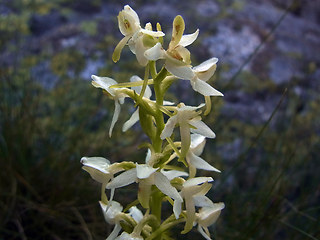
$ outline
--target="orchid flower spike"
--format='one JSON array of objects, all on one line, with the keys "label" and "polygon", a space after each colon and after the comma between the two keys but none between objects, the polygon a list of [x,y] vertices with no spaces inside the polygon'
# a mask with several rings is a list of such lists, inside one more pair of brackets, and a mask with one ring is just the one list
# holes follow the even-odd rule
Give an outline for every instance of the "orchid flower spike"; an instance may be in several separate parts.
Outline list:
[{"label": "orchid flower spike", "polygon": [[118,83],[113,79],[108,77],[101,77],[93,75],[91,77],[93,81],[92,80],[92,85],[97,88],[101,88],[104,89],[115,102],[115,108],[114,113],[110,127],[109,132],[109,137],[111,137],[113,128],[118,119],[120,114],[121,106],[120,104],[123,104],[125,99],[128,96],[126,94],[122,93],[120,88],[111,88],[109,87]]}]

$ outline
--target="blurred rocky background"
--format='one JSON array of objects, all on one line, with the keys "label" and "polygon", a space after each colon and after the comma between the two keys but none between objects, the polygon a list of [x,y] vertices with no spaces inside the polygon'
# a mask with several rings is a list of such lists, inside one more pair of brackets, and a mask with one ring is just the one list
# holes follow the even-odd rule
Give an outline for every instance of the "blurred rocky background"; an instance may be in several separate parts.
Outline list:
[{"label": "blurred rocky background", "polygon": [[[108,139],[107,132],[113,113],[113,102],[89,84],[91,74],[111,77],[121,82],[128,81],[132,74],[143,76],[143,70],[128,49],[123,51],[120,63],[114,64],[111,59],[114,47],[122,37],[118,29],[116,16],[126,3],[139,13],[142,24],[160,22],[169,40],[173,17],[179,14],[185,18],[187,34],[200,29],[199,39],[189,48],[194,66],[211,57],[219,57],[218,70],[210,83],[226,95],[222,98],[213,98],[214,112],[204,119],[217,134],[217,138],[208,141],[203,157],[212,164],[222,170],[221,174],[203,173],[215,177],[214,186],[210,196],[215,202],[224,201],[227,206],[216,225],[212,228],[214,239],[320,239],[320,163],[319,159],[320,147],[320,0],[165,0],[159,1],[73,0],[0,0],[0,8],[0,239],[104,239],[113,228],[105,223],[98,204],[100,188],[81,167],[79,160],[83,156],[104,156],[113,162],[122,160],[143,161],[145,154],[144,149],[136,151],[137,146],[145,139],[138,126],[124,135],[121,131],[121,125],[130,115],[124,112],[133,111],[133,104],[127,104],[115,129],[113,139]],[[171,101],[181,100],[192,105],[198,104],[204,100],[192,92],[188,83],[178,81],[168,96]],[[130,193],[134,197],[136,186],[132,186],[118,192],[118,199],[129,204]],[[195,230],[185,235],[184,240],[200,236]],[[180,228],[171,234],[177,240]]]}]

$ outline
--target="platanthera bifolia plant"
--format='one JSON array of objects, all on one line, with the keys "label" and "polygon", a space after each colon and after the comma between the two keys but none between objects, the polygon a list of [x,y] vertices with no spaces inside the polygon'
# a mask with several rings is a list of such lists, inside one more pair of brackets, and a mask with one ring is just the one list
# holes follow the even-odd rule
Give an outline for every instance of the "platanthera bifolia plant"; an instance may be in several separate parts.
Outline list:
[{"label": "platanthera bifolia plant", "polygon": [[[214,58],[209,59],[197,66],[192,66],[190,53],[186,47],[193,43],[199,34],[199,29],[191,34],[184,34],[185,26],[183,18],[178,15],[173,21],[172,35],[167,50],[164,49],[163,40],[164,34],[158,22],[155,28],[148,22],[143,29],[140,24],[139,15],[127,4],[117,17],[120,31],[124,36],[115,48],[112,58],[114,62],[119,61],[122,49],[128,45],[132,53],[136,55],[138,63],[146,69],[143,79],[136,75],[132,76],[128,82],[119,83],[111,78],[92,75],[92,85],[97,88],[101,88],[115,103],[115,108],[109,132],[110,138],[126,98],[131,98],[135,103],[136,109],[121,129],[125,132],[138,121],[149,141],[140,145],[146,148],[146,156],[142,163],[126,161],[112,163],[104,157],[83,157],[81,161],[84,170],[88,172],[94,180],[102,184],[100,205],[107,223],[115,226],[112,232],[106,240],[121,239],[171,239],[170,230],[178,224],[184,224],[184,228],[181,234],[187,233],[195,226],[205,239],[211,239],[208,227],[215,223],[225,203],[213,203],[206,195],[211,188],[213,177],[197,176],[197,169],[220,172],[201,157],[207,138],[215,138],[215,134],[202,120],[201,115],[207,115],[211,110],[211,97],[224,95],[207,83],[215,72],[218,59]],[[197,106],[188,106],[181,102],[177,104],[164,99],[166,93],[173,83],[178,83],[178,79],[189,81],[193,90],[204,96],[204,103]],[[133,183],[138,183],[137,199],[124,208],[120,203],[114,200],[115,190]],[[162,208],[166,204],[172,205],[172,214],[163,220]]]}]

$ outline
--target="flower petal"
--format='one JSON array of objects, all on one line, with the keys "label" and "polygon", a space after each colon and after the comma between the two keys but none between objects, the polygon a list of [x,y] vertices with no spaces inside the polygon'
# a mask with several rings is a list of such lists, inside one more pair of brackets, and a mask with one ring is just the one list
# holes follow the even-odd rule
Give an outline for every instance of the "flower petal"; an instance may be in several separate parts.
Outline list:
[{"label": "flower petal", "polygon": [[125,36],[131,35],[140,29],[140,21],[138,16],[136,12],[128,5],[126,5],[123,10],[119,12],[118,19],[118,24],[120,32]]},{"label": "flower petal", "polygon": [[98,170],[104,173],[110,173],[107,170],[110,165],[110,161],[105,158],[101,157],[82,157],[81,159],[81,163],[85,166],[93,168]]},{"label": "flower petal", "polygon": [[177,115],[173,115],[175,116],[170,117],[165,125],[165,126],[160,136],[160,137],[162,140],[166,138],[171,136],[173,132],[173,131],[178,119],[177,120]]},{"label": "flower petal", "polygon": [[110,167],[110,163],[107,159],[100,157],[94,157],[90,158],[84,157],[81,159],[81,163],[85,166],[83,166],[83,170],[87,171],[94,180],[100,183],[108,183],[112,176],[112,175],[108,170],[109,165]]},{"label": "flower petal", "polygon": [[184,201],[181,201],[177,199],[177,200],[174,201],[173,210],[174,214],[176,219],[178,219],[181,213],[182,209],[182,202]]},{"label": "flower petal", "polygon": [[141,179],[145,179],[149,177],[155,172],[156,172],[158,168],[153,168],[150,166],[146,164],[136,164],[136,166],[137,178]]},{"label": "flower petal", "polygon": [[115,48],[113,53],[112,58],[113,62],[115,62],[115,63],[119,61],[121,54],[122,50],[130,38],[132,36],[128,35],[130,36],[126,36],[122,39],[120,41]]},{"label": "flower petal", "polygon": [[193,178],[189,179],[183,183],[183,187],[189,187],[198,185],[208,182],[212,182],[213,180],[213,178],[211,177],[195,177],[197,178]]},{"label": "flower petal", "polygon": [[190,34],[187,34],[182,36],[180,41],[179,44],[180,45],[184,47],[185,47],[192,44],[196,39],[197,38],[199,33],[199,29],[197,29],[194,33]]},{"label": "flower petal", "polygon": [[191,134],[191,142],[190,149],[195,155],[200,156],[202,153],[206,142],[206,138],[202,135],[198,134]]},{"label": "flower petal", "polygon": [[151,35],[149,36],[156,37],[162,37],[166,35],[161,31],[154,31],[146,29],[141,29],[140,31],[144,34]]},{"label": "flower petal", "polygon": [[190,66],[186,65],[187,66],[180,66],[176,64],[172,61],[171,60],[167,60],[165,64],[166,69],[172,74],[178,78],[184,79],[186,80],[190,80],[194,78],[195,76],[195,75]]},{"label": "flower petal", "polygon": [[189,151],[188,156],[189,163],[198,169],[204,169],[202,170],[212,171],[221,172],[221,171],[215,168],[208,163],[203,159],[201,157],[197,156],[191,152],[190,153]]},{"label": "flower petal", "polygon": [[106,240],[115,240],[117,237],[122,228],[120,224],[116,224],[113,230]]},{"label": "flower petal", "polygon": [[99,202],[100,206],[103,212],[106,222],[110,224],[115,224],[116,222],[116,216],[120,213],[122,212],[123,208],[121,204],[115,201],[110,201],[108,205],[105,204],[100,201]]},{"label": "flower petal", "polygon": [[134,168],[120,174],[116,177],[109,183],[108,183],[106,187],[107,189],[118,188],[129,185],[130,184],[136,181],[137,177],[137,172],[135,168]]},{"label": "flower petal", "polygon": [[183,200],[176,188],[175,188],[171,185],[169,180],[166,176],[159,172],[156,172],[155,175],[155,184],[157,187],[161,192],[175,200],[177,200],[183,202]]},{"label": "flower petal", "polygon": [[124,232],[114,240],[143,240],[143,238],[142,237],[137,235],[134,232],[130,234],[126,233],[128,232]]},{"label": "flower petal", "polygon": [[139,121],[139,108],[137,108],[137,109],[131,116],[124,124],[122,128],[122,131],[125,132],[130,128],[136,123]]},{"label": "flower petal", "polygon": [[118,83],[113,79],[108,77],[101,77],[94,75],[91,76],[92,80],[92,85],[97,88],[101,88],[105,90],[114,97],[115,96],[115,92],[116,90],[112,88],[109,87]]},{"label": "flower petal", "polygon": [[183,16],[177,15],[179,16],[176,16],[173,22],[173,25],[172,36],[171,40],[169,44],[169,49],[173,49],[174,47],[178,45],[183,35],[185,29],[185,25],[184,20],[182,17]]},{"label": "flower petal", "polygon": [[205,96],[223,96],[223,94],[214,88],[209,84],[204,81],[201,80],[197,78],[195,79],[190,81],[191,84],[193,89],[201,94]]},{"label": "flower petal", "polygon": [[121,108],[120,104],[116,99],[115,101],[115,106],[114,113],[111,123],[109,131],[109,137],[113,136],[112,135],[112,131],[114,127],[114,126],[117,121],[119,117]]},{"label": "flower petal", "polygon": [[139,209],[135,206],[131,207],[129,210],[129,214],[137,223],[141,221],[143,219],[143,215],[140,209]]},{"label": "flower petal", "polygon": [[[208,235],[201,225],[198,225],[197,230],[198,228],[199,233],[207,240],[213,240]],[[207,231],[209,230],[207,229],[206,229]]]},{"label": "flower petal", "polygon": [[188,173],[182,171],[174,170],[166,171],[162,169],[161,172],[164,175],[171,181],[173,179],[177,177],[186,176],[188,176]]},{"label": "flower petal", "polygon": [[212,57],[214,58],[211,58],[205,61],[199,65],[192,68],[196,72],[203,72],[207,71],[214,66],[218,62],[218,58]]},{"label": "flower petal", "polygon": [[141,66],[146,66],[148,62],[148,60],[145,56],[144,54],[145,52],[148,48],[145,46],[144,45],[143,40],[143,36],[139,36],[135,42],[135,46],[134,48],[136,57],[138,61]]},{"label": "flower petal", "polygon": [[214,203],[212,207],[203,207],[199,212],[198,217],[198,221],[199,225],[204,226],[202,227],[207,227],[215,223],[218,218],[220,214],[222,209],[224,209],[225,205],[224,203]]},{"label": "flower petal", "polygon": [[214,203],[207,197],[203,195],[195,195],[197,196],[193,196],[193,201],[194,199],[195,206],[200,207],[213,207],[214,205]]},{"label": "flower petal", "polygon": [[159,59],[163,59],[164,57],[164,52],[165,52],[162,48],[162,47],[161,43],[157,43],[156,45],[150,48],[144,52],[144,56],[149,60],[151,61],[155,61]]},{"label": "flower petal", "polygon": [[197,129],[190,129],[191,132],[199,134],[208,138],[215,138],[216,136],[214,132],[202,121],[200,120],[196,120],[192,119],[192,120],[188,122]]},{"label": "flower petal", "polygon": [[[152,94],[152,92],[149,86],[147,86],[144,94],[144,97],[150,99],[150,98]],[[135,75],[130,78],[130,82],[135,82],[144,81],[138,76]],[[136,93],[140,94],[142,89],[142,86],[138,86],[134,87],[131,87],[132,90],[136,91]]]}]

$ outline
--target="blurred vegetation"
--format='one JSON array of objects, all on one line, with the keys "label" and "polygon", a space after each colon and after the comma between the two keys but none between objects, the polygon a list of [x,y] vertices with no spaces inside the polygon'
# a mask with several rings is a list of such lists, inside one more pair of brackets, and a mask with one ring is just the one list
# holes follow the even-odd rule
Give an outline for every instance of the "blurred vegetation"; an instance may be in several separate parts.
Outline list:
[{"label": "blurred vegetation", "polygon": [[[30,21],[34,15],[43,16],[55,10],[68,17],[73,11],[95,11],[101,7],[103,1],[81,1],[57,0],[51,1],[37,0],[4,1],[12,11],[6,15],[0,15],[0,50],[12,55],[12,61],[0,65],[0,163],[2,167],[0,177],[0,239],[104,239],[113,227],[106,224],[97,202],[100,194],[100,187],[81,168],[79,161],[82,156],[104,156],[112,161],[131,160],[141,161],[145,155],[144,150],[136,151],[137,147],[144,139],[138,126],[124,135],[119,125],[128,119],[129,114],[122,114],[110,141],[107,134],[114,107],[110,100],[81,77],[88,59],[87,53],[73,46],[55,50],[27,51],[21,54],[19,49],[26,49],[25,39],[31,36]],[[225,201],[226,207],[214,230],[214,239],[320,239],[319,221],[320,175],[319,155],[320,143],[320,98],[310,101],[303,99],[292,90],[302,82],[298,79],[287,86],[287,93],[269,79],[262,80],[243,70],[232,85],[225,88],[220,78],[223,65],[215,78],[215,87],[224,92],[242,91],[261,100],[266,93],[284,97],[274,107],[274,116],[263,124],[252,124],[239,119],[226,117],[221,111],[225,103],[220,99],[213,99],[213,112],[204,120],[211,125],[218,137],[213,141],[208,141],[203,157],[221,170],[222,174],[213,175],[216,180],[211,198],[215,201]],[[99,68],[95,74],[110,76],[126,82],[132,74],[143,75],[143,71],[132,56],[127,58],[124,51],[124,60],[115,67],[108,65]],[[101,51],[106,51],[104,57],[110,57],[110,50],[118,39],[109,35],[98,37],[99,25],[93,20],[83,20],[78,27],[83,37],[96,38],[95,47]],[[235,159],[225,159],[226,148],[240,139],[240,151]],[[118,192],[117,197],[126,202],[130,201],[129,195],[136,191],[130,187]],[[50,89],[45,83],[43,72],[48,73],[52,82]],[[188,240],[200,236],[195,230],[183,237]],[[317,65],[310,63],[305,71],[314,72]],[[223,3],[220,18],[225,18],[227,5]],[[129,106],[123,106],[122,113],[134,110]],[[314,90],[309,89],[308,95],[320,96]],[[241,8],[241,4],[234,3],[234,8]],[[90,8],[82,9],[89,4]],[[127,69],[121,72],[117,69]]]}]

